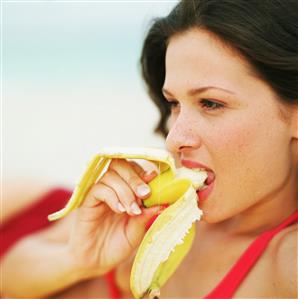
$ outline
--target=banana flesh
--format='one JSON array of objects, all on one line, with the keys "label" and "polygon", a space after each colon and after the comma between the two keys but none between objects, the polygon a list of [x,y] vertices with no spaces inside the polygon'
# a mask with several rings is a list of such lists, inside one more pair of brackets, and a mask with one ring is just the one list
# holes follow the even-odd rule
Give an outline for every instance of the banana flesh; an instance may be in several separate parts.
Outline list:
[{"label": "banana flesh", "polygon": [[194,188],[189,187],[184,195],[171,205],[157,218],[144,237],[138,250],[134,261],[131,273],[131,289],[135,298],[141,298],[148,293],[150,297],[156,297],[162,287],[171,276],[180,264],[190,249],[194,238],[195,230],[195,221],[199,220],[201,216],[201,212],[197,206],[197,196]]},{"label": "banana flesh", "polygon": [[50,221],[56,220],[62,218],[81,205],[87,193],[90,189],[104,174],[107,171],[112,159],[144,159],[157,163],[160,171],[159,175],[149,183],[151,190],[151,196],[142,202],[146,208],[156,205],[169,204],[169,207],[164,210],[157,218],[146,233],[138,249],[132,268],[130,280],[131,291],[136,299],[142,298],[148,293],[150,298],[159,297],[161,288],[173,274],[189,251],[195,236],[195,222],[200,219],[202,213],[198,207],[196,190],[203,187],[207,174],[205,171],[198,170],[194,171],[189,169],[183,168],[176,169],[174,160],[170,154],[164,150],[156,148],[135,148],[110,147],[100,149],[98,154],[93,158],[76,187],[70,199],[65,207],[61,210],[48,216]]}]

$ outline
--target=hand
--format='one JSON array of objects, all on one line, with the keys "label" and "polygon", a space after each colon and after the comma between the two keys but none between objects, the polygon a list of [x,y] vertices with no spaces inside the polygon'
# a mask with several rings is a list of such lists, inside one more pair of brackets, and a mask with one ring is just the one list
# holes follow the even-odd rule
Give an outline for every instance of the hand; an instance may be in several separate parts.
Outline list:
[{"label": "hand", "polygon": [[112,161],[108,170],[100,180],[91,188],[86,197],[83,204],[76,210],[76,215],[69,242],[69,251],[73,259],[80,269],[84,270],[87,277],[91,277],[101,275],[109,271],[133,254],[140,243],[146,231],[145,226],[149,219],[159,211],[162,207],[145,208],[141,207],[141,200],[147,198],[150,193],[150,189],[147,183],[157,175],[157,171],[147,172],[137,164],[123,159],[116,159]]}]

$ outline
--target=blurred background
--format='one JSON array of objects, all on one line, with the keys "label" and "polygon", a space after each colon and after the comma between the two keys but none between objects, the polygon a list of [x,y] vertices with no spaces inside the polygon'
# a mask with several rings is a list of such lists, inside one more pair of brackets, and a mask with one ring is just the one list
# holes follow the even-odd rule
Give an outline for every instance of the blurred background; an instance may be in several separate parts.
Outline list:
[{"label": "blurred background", "polygon": [[150,101],[140,75],[139,60],[143,40],[153,18],[166,15],[178,1],[8,1],[2,1],[2,87],[2,143],[3,175],[5,180],[40,180],[73,188],[88,162],[101,146],[164,146],[164,140],[152,132],[158,119],[158,111]]}]

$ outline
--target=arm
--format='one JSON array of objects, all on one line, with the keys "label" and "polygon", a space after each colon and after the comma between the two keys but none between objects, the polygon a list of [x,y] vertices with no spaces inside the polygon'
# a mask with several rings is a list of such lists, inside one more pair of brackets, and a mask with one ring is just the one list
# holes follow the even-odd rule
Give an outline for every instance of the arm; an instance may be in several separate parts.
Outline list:
[{"label": "arm", "polygon": [[[1,293],[6,296],[23,297],[44,297],[60,291],[83,280],[101,276],[115,268],[129,257],[140,243],[146,231],[146,222],[159,211],[161,207],[144,208],[139,212],[132,209],[137,203],[136,196],[140,197],[131,190],[139,189],[136,187],[146,184],[135,172],[129,162],[121,161],[116,161],[109,166],[116,168],[107,171],[104,177],[90,188],[81,206],[71,215],[59,221],[47,230],[32,235],[23,239],[3,258],[1,266],[3,278],[1,288]],[[120,198],[125,211],[119,209]],[[124,180],[116,171],[124,173]],[[126,185],[128,180],[131,185]]]},{"label": "arm", "polygon": [[85,273],[77,267],[75,262],[71,257],[68,251],[67,242],[63,242],[67,232],[66,226],[68,226],[69,218],[44,231],[22,239],[17,243],[1,261],[1,271],[2,277],[1,290],[1,294],[9,296],[20,297],[31,297],[33,298],[44,297],[64,289],[85,278]]}]

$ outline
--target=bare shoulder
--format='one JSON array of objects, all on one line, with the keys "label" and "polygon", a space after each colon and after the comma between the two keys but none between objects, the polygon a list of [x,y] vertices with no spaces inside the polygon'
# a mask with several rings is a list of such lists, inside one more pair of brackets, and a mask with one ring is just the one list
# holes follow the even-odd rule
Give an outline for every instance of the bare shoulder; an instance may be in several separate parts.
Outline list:
[{"label": "bare shoulder", "polygon": [[282,289],[290,296],[297,297],[297,292],[298,280],[297,267],[298,235],[298,223],[285,229],[273,240],[272,245],[272,254],[276,280]]}]

